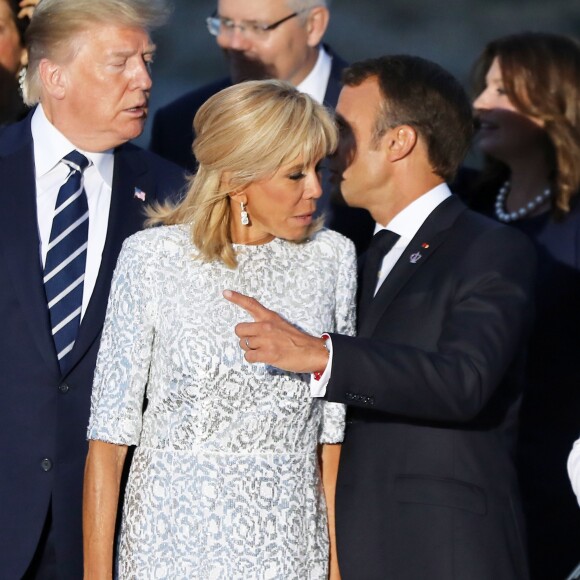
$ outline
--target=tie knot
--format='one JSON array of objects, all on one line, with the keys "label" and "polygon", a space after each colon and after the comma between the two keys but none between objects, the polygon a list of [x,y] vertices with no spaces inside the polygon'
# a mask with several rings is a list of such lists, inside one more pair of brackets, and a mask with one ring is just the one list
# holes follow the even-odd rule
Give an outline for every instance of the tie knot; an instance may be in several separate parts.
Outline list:
[{"label": "tie knot", "polygon": [[396,233],[386,229],[382,229],[374,235],[367,250],[380,253],[384,255],[393,247],[396,242],[400,237],[400,235]]},{"label": "tie knot", "polygon": [[82,154],[76,150],[70,151],[70,153],[63,157],[62,161],[74,170],[78,171],[82,173],[86,169],[89,164],[89,160]]}]

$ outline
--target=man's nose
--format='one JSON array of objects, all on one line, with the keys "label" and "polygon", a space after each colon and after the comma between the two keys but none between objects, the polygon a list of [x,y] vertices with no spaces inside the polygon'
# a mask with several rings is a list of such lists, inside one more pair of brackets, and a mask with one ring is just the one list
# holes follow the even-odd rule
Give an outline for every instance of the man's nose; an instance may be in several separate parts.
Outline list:
[{"label": "man's nose", "polygon": [[234,24],[231,30],[222,33],[217,37],[218,43],[222,48],[244,51],[249,49],[251,45],[243,25]]}]

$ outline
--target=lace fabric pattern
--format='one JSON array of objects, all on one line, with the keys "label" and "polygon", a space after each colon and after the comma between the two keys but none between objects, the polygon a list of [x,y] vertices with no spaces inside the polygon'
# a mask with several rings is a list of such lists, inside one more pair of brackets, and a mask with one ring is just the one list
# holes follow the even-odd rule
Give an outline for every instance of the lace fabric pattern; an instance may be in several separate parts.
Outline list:
[{"label": "lace fabric pattern", "polygon": [[309,376],[288,373],[267,365],[246,363],[233,329],[236,323],[250,320],[249,314],[222,298],[224,288],[250,295],[308,333],[336,332],[355,334],[356,257],[352,243],[339,234],[324,229],[302,245],[278,239],[260,246],[236,246],[239,256],[237,269],[197,260],[187,226],[166,226],[140,232],[126,240],[115,271],[94,381],[88,438],[124,445],[136,445],[123,508],[118,567],[118,578],[275,579],[321,579],[327,577],[328,551],[326,511],[317,462],[317,443],[337,443],[343,439],[345,407],[309,397]]}]

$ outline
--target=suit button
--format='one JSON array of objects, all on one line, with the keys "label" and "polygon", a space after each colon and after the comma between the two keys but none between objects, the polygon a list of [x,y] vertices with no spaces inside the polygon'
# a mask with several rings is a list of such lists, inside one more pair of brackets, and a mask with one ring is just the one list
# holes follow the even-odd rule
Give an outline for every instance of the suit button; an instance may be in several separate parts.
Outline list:
[{"label": "suit button", "polygon": [[43,470],[43,471],[47,472],[51,470],[53,465],[51,460],[47,458],[44,458],[41,462],[41,467]]},{"label": "suit button", "polygon": [[62,384],[58,386],[59,390],[63,394],[68,392],[70,387],[65,383]]}]

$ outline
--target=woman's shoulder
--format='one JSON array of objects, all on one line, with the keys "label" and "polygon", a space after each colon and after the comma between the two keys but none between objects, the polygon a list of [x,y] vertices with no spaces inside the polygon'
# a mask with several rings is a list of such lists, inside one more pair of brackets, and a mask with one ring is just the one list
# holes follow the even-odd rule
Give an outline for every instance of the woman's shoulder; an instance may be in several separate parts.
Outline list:
[{"label": "woman's shoulder", "polygon": [[324,248],[330,248],[341,253],[352,251],[355,252],[354,243],[349,238],[338,232],[326,228],[322,228],[312,236],[311,241],[313,243],[319,245]]},{"label": "woman's shoulder", "polygon": [[319,257],[326,257],[335,260],[343,261],[348,257],[356,258],[356,250],[353,242],[345,236],[333,230],[323,228],[315,233],[310,239],[307,245],[311,246],[311,251],[316,252]]},{"label": "woman's shoulder", "polygon": [[168,226],[157,226],[139,231],[125,239],[122,248],[119,261],[128,262],[136,266],[137,264],[162,265],[179,262],[182,255],[189,254],[186,249],[191,248],[191,240],[188,227],[181,225],[172,225]]},{"label": "woman's shoulder", "polygon": [[185,225],[182,224],[178,225],[162,225],[144,229],[128,237],[123,244],[125,248],[129,248],[133,251],[148,253],[158,253],[181,249],[185,246],[191,244],[190,240],[189,227]]}]

